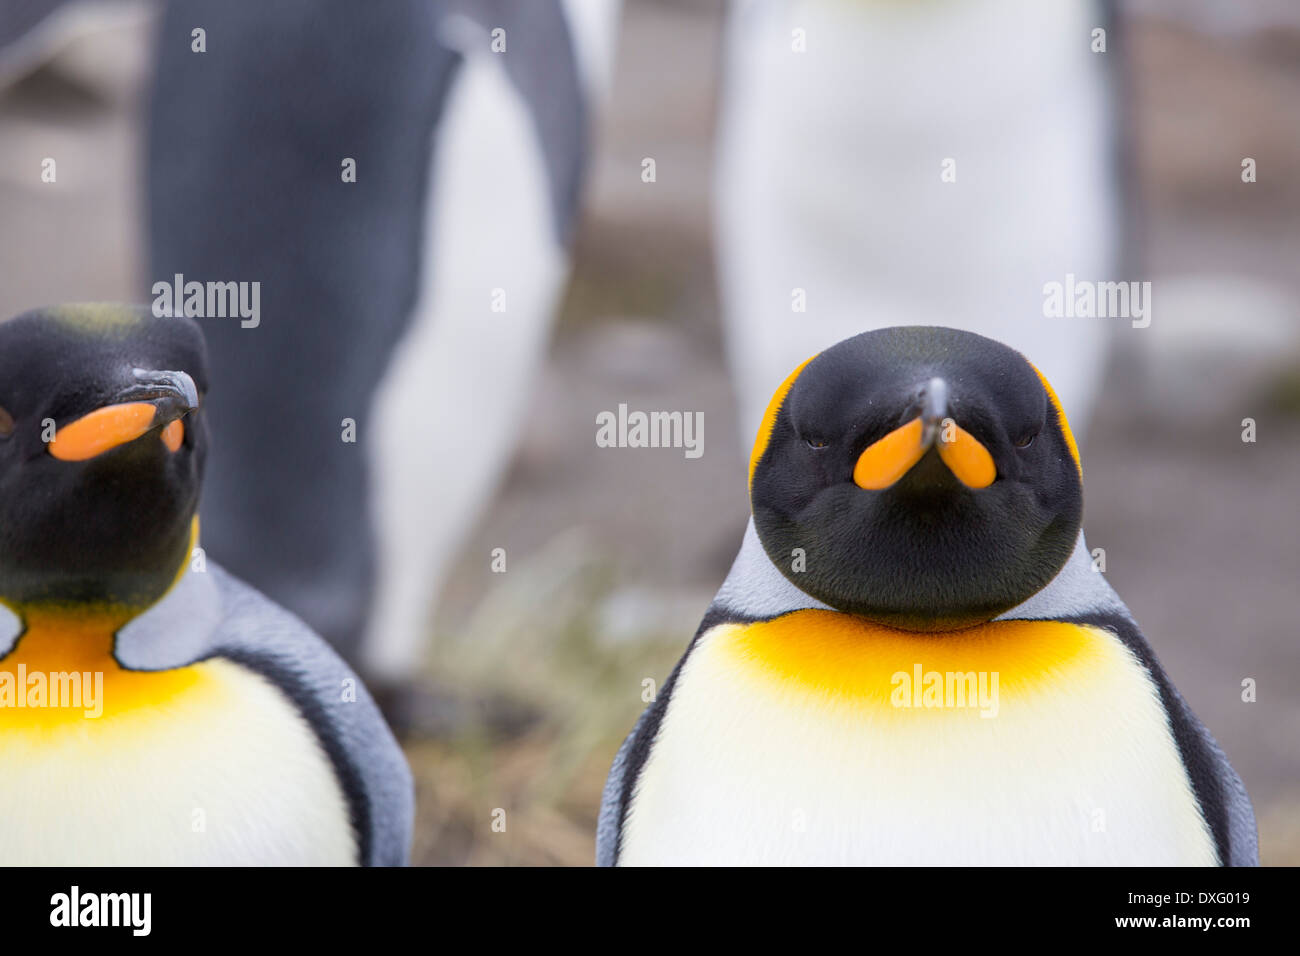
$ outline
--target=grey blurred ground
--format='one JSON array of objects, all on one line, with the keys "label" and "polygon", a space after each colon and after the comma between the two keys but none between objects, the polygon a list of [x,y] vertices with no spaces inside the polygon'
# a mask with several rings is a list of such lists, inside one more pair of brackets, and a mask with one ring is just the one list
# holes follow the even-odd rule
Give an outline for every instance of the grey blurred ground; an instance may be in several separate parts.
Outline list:
[{"label": "grey blurred ground", "polygon": [[[577,243],[577,269],[517,458],[444,596],[430,668],[442,682],[517,700],[541,718],[521,735],[504,741],[473,727],[408,748],[420,782],[418,861],[442,863],[585,863],[591,859],[598,788],[618,741],[641,707],[641,680],[666,676],[726,569],[745,523],[744,456],[721,352],[709,235],[709,176],[721,4],[639,2],[628,3],[615,94],[604,127],[589,207]],[[1267,2],[1258,8],[1267,29],[1202,12],[1193,24],[1162,19],[1172,4],[1147,0],[1131,25],[1132,116],[1138,159],[1143,272],[1155,282],[1156,318],[1148,331],[1117,327],[1116,357],[1085,451],[1088,536],[1107,552],[1108,576],[1135,612],[1178,686],[1227,751],[1256,801],[1265,862],[1300,864],[1300,638],[1296,610],[1300,577],[1300,362],[1295,349],[1300,330],[1300,28]],[[137,158],[147,46],[146,8],[123,3],[120,26],[73,43],[54,63],[0,96],[0,315],[52,301],[137,298],[143,280]],[[706,454],[689,461],[678,451],[596,449],[595,414],[623,402],[634,408],[704,411]],[[1257,158],[1260,182],[1245,187],[1238,177],[1243,155]],[[508,549],[509,573],[490,574],[488,556],[495,546]],[[656,157],[659,182],[643,185],[638,174],[642,157]],[[40,160],[58,157],[58,185],[40,183]],[[1244,417],[1257,419],[1258,443],[1239,440]],[[1244,678],[1258,681],[1258,703],[1240,701]],[[507,809],[507,833],[491,832],[491,812]]]}]

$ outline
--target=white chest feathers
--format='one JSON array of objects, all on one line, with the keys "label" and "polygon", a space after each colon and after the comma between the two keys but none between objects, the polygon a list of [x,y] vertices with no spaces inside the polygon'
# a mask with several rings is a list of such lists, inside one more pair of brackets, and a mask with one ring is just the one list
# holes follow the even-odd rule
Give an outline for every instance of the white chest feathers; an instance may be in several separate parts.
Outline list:
[{"label": "white chest feathers", "polygon": [[233,662],[215,659],[175,672],[148,674],[116,671],[105,675],[101,716],[68,718],[30,709],[0,714],[0,865],[353,865],[358,859],[347,804],[329,761],[310,727],[285,695],[265,678]]},{"label": "white chest feathers", "polygon": [[1108,631],[1049,622],[999,622],[960,636],[914,635],[872,627],[828,611],[803,611],[759,625],[723,625],[705,633],[684,665],[625,820],[620,864],[1214,865],[1217,857],[1154,685],[1136,658]]}]

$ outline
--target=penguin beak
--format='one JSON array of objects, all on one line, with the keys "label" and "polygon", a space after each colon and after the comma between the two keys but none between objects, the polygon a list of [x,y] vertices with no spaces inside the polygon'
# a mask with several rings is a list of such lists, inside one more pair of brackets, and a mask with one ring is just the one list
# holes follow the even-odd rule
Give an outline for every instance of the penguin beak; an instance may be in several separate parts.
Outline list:
[{"label": "penguin beak", "polygon": [[171,453],[179,450],[184,438],[183,417],[200,406],[195,382],[187,373],[178,371],[133,369],[136,383],[119,392],[112,403],[97,409],[59,428],[48,446],[50,454],[63,461],[81,461],[88,460],[136,439],[156,428],[161,428],[160,438]]},{"label": "penguin beak", "polygon": [[921,440],[925,449],[931,447],[947,414],[948,402],[948,387],[945,380],[935,377],[928,382],[922,394],[922,407],[920,419],[922,426]]},{"label": "penguin beak", "polygon": [[941,460],[963,484],[973,489],[988,487],[996,479],[996,468],[991,455],[982,444],[948,417],[949,388],[945,380],[935,377],[922,388],[920,415],[865,448],[856,462],[853,475],[854,483],[865,490],[882,490],[893,485],[915,466],[931,447],[936,447]]}]

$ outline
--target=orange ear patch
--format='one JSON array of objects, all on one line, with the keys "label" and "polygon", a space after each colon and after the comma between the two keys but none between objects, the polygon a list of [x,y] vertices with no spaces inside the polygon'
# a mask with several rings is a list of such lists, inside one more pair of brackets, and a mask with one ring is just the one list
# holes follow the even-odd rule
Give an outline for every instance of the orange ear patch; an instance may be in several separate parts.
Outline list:
[{"label": "orange ear patch", "polygon": [[143,435],[152,426],[156,412],[155,406],[144,401],[107,406],[96,410],[59,429],[49,444],[49,451],[56,458],[66,461],[81,461],[90,459]]},{"label": "orange ear patch", "polygon": [[868,446],[860,455],[854,469],[853,476],[855,484],[866,490],[882,490],[899,481],[923,456],[927,449],[922,440],[923,426],[921,418],[917,417]]},{"label": "orange ear patch", "polygon": [[1059,399],[1053,387],[1041,371],[1030,363],[1037,375],[1057,415],[1059,429],[1064,437],[1067,447],[1081,475],[1081,459],[1078,446]]},{"label": "orange ear patch", "polygon": [[181,420],[175,420],[167,425],[161,432],[161,439],[170,452],[176,453],[180,448],[184,439],[184,426]]},{"label": "orange ear patch", "polygon": [[983,488],[992,484],[996,477],[996,466],[988,450],[976,439],[949,419],[941,425],[937,446],[940,457],[957,478],[971,488]]},{"label": "orange ear patch", "polygon": [[749,470],[749,484],[751,488],[756,467],[767,447],[778,416],[785,399],[803,369],[818,356],[813,355],[799,365],[780,385],[770,401],[762,420],[752,449]]}]

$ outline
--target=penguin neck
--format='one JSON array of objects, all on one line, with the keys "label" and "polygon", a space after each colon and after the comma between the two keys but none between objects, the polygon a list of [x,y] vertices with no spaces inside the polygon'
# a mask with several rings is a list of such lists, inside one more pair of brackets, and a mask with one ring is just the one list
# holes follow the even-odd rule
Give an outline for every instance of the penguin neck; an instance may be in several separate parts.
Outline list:
[{"label": "penguin neck", "polygon": [[834,610],[800,589],[776,568],[759,540],[752,516],[748,522],[740,550],[727,577],[714,598],[713,607],[723,612],[747,618],[762,619],[774,617],[797,610]]},{"label": "penguin neck", "polygon": [[[159,599],[145,605],[125,602],[0,602],[0,732],[81,735],[130,715],[153,713],[159,704],[192,692],[203,684],[199,668],[185,665],[203,656],[185,642],[185,632],[194,615],[189,613],[165,615],[163,643],[179,645],[180,659],[142,666],[122,654],[134,629],[149,632],[162,598],[184,591],[190,578],[206,579],[208,575],[187,575],[188,557],[177,570],[174,581]],[[197,543],[197,523],[193,524],[192,543]]]},{"label": "penguin neck", "polygon": [[136,670],[123,665],[116,655],[117,632],[138,616],[138,609],[119,605],[89,605],[81,607],[24,606],[24,630],[7,655],[0,656],[0,734],[73,734],[79,738],[129,715],[156,713],[156,707],[200,687],[202,676],[193,666],[160,671]]},{"label": "penguin neck", "polygon": [[133,616],[133,608],[109,605],[61,606],[28,605],[21,608],[23,629],[16,643],[0,660],[0,733],[14,734],[79,732],[88,726],[84,718],[103,716],[106,697],[144,699],[134,686],[139,677],[124,670],[114,656],[115,633]]},{"label": "penguin neck", "polygon": [[[56,607],[115,606],[134,608],[138,614],[155,604],[173,587],[189,563],[199,536],[199,517],[193,512],[162,529],[152,529],[152,533],[118,531],[126,540],[76,542],[56,531],[47,532],[45,543],[34,547],[34,553],[25,553],[21,545],[0,555],[0,602],[12,608],[40,606]],[[68,522],[90,521],[94,518],[74,512],[65,517]],[[117,556],[110,560],[105,554]]]},{"label": "penguin neck", "polygon": [[99,670],[118,667],[113,655],[116,633],[142,610],[121,605],[89,605],[27,605],[17,608],[24,627],[11,653],[0,660],[0,669],[12,671],[21,663],[28,671],[71,670]]},{"label": "penguin neck", "polygon": [[[0,632],[0,670],[10,670],[21,662],[31,668],[57,667],[67,669],[118,667],[114,654],[117,633],[129,623],[159,603],[180,581],[189,565],[189,558],[198,543],[199,522],[197,514],[191,522],[188,547],[166,586],[155,599],[148,602],[47,600],[16,601],[0,596],[0,612],[9,612],[0,616],[16,622],[17,632],[6,641]],[[4,620],[0,619],[0,631],[4,630]]]},{"label": "penguin neck", "polygon": [[[745,619],[763,620],[802,610],[832,610],[850,617],[856,616],[833,608],[802,591],[773,564],[760,543],[751,517],[738,555],[726,579],[714,598],[713,609],[729,616]],[[1100,572],[1080,530],[1072,555],[1051,582],[1019,605],[994,618],[994,622],[1008,620],[1058,620],[1094,614],[1113,614],[1131,620],[1130,613]],[[858,620],[870,623],[865,617]]]}]

